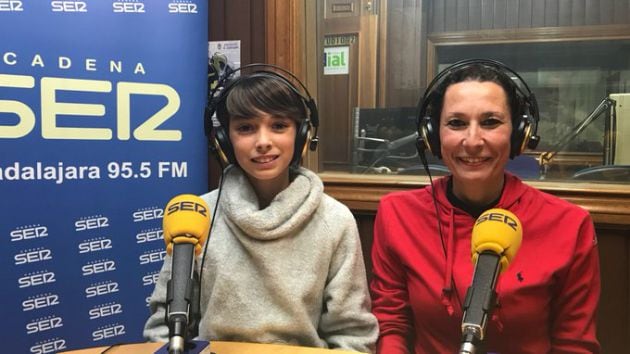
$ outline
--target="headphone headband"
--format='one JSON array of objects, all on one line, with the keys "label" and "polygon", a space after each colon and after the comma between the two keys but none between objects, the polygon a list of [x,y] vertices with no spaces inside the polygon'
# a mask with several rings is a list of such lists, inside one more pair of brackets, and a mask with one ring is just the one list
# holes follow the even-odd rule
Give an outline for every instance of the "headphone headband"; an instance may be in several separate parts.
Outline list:
[{"label": "headphone headband", "polygon": [[[439,132],[434,122],[439,122],[439,117],[433,116],[436,112],[427,113],[428,109],[436,104],[437,97],[442,94],[443,84],[454,75],[473,66],[480,66],[488,68],[505,79],[506,83],[510,84],[516,94],[519,107],[510,108],[517,111],[520,117],[512,117],[513,126],[510,155],[511,159],[520,154],[526,148],[535,149],[540,139],[537,133],[539,118],[539,112],[536,97],[527,84],[518,73],[499,61],[488,59],[465,59],[455,63],[438,73],[436,77],[431,81],[418,104],[417,128],[418,134],[417,146],[420,154],[424,154],[424,150],[429,149],[436,157],[441,158]],[[505,94],[511,95],[510,91]]]},{"label": "headphone headband", "polygon": [[[231,164],[237,164],[233,148],[229,139],[228,127],[222,127],[219,120],[213,123],[212,118],[215,114],[219,106],[225,102],[231,90],[246,78],[260,76],[279,80],[287,86],[292,92],[296,94],[304,105],[306,112],[306,118],[300,122],[296,128],[295,150],[291,163],[291,167],[297,167],[308,146],[311,151],[316,150],[318,139],[317,135],[319,124],[317,105],[304,84],[291,72],[281,67],[270,64],[254,63],[231,70],[226,71],[225,75],[219,78],[215,87],[209,91],[208,103],[206,107],[205,130],[211,144],[224,162]],[[248,74],[234,78],[235,73],[253,68],[270,68],[281,72],[269,70],[256,70]],[[301,89],[295,86],[291,81],[296,81]]]}]

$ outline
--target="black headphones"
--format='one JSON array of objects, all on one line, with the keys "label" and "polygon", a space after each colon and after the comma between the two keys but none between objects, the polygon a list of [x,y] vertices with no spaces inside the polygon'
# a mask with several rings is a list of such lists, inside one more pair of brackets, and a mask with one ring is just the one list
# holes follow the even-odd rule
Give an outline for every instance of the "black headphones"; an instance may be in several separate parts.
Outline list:
[{"label": "black headphones", "polygon": [[[231,90],[242,82],[244,78],[262,77],[275,79],[283,83],[300,98],[306,109],[306,117],[300,123],[296,130],[296,135],[294,147],[294,153],[290,165],[292,167],[297,167],[306,151],[307,144],[311,151],[315,151],[319,140],[317,134],[319,123],[317,106],[304,84],[293,74],[284,68],[275,65],[255,63],[243,66],[228,72],[219,79],[215,87],[209,91],[208,104],[206,108],[204,125],[206,134],[210,141],[210,145],[216,152],[224,163],[237,164],[233,147],[229,138],[228,127],[223,127],[218,119],[212,119],[216,112],[219,105],[225,102]],[[260,70],[256,70],[249,74],[233,78],[236,72],[253,68],[263,68]],[[298,83],[302,90],[291,83],[291,79]],[[278,70],[288,76],[284,76],[269,69]]]},{"label": "black headphones", "polygon": [[[518,106],[516,107],[519,117],[512,117],[513,127],[510,142],[510,158],[514,158],[523,152],[526,148],[535,149],[541,139],[537,134],[539,115],[538,105],[534,94],[519,74],[502,63],[494,60],[486,59],[467,59],[455,63],[442,71],[431,81],[418,105],[417,128],[418,137],[417,142],[418,153],[422,156],[427,148],[435,157],[441,158],[441,150],[439,132],[435,125],[439,121],[440,117],[431,116],[435,113],[436,100],[444,95],[445,88],[443,84],[454,74],[475,65],[486,67],[505,79],[506,84],[511,82]],[[511,93],[507,92],[509,101]],[[429,107],[433,111],[428,113]]]}]

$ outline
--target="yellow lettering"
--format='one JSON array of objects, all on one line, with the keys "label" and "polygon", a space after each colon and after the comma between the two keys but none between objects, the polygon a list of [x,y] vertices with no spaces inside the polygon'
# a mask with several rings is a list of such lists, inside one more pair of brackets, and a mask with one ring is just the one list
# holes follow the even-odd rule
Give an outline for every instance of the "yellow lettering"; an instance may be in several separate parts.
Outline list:
[{"label": "yellow lettering", "polygon": [[47,139],[111,140],[112,136],[112,129],[104,128],[87,128],[65,127],[57,127],[57,115],[92,116],[104,116],[105,112],[105,105],[97,104],[74,103],[56,102],[56,92],[60,90],[66,91],[111,92],[112,84],[108,81],[57,78],[45,77],[41,79],[42,125],[42,136]]},{"label": "yellow lettering", "polygon": [[132,94],[155,95],[159,95],[165,97],[167,101],[166,105],[135,129],[133,134],[135,139],[140,140],[171,141],[181,141],[182,134],[180,130],[157,130],[156,128],[175,114],[179,109],[181,103],[179,95],[172,87],[162,84],[139,83],[127,82],[119,82],[117,85],[117,100],[118,104],[117,111],[117,122],[118,130],[117,135],[120,140],[128,140],[130,137],[130,98]]},{"label": "yellow lettering", "polygon": [[[13,113],[19,117],[19,121],[16,125],[8,126],[0,125],[0,138],[20,138],[31,132],[35,125],[35,113],[26,105],[18,101],[10,100],[0,100],[0,112]],[[32,76],[16,75],[0,74],[0,87],[31,88],[35,87],[35,81]]]}]

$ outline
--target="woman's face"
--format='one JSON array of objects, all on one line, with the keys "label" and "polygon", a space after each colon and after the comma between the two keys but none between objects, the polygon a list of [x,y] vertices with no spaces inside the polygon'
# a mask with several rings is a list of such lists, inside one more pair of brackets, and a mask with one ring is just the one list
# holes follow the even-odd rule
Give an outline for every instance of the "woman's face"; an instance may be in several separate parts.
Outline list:
[{"label": "woman's face", "polygon": [[453,181],[459,185],[468,188],[478,188],[487,185],[502,185],[504,168],[509,157],[512,122],[506,94],[502,87],[494,82],[465,81],[449,86],[445,93],[440,120],[440,127],[439,131],[443,161],[453,174]]},{"label": "woman's face", "polygon": [[253,182],[261,183],[274,189],[281,189],[288,184],[288,168],[293,156],[296,131],[296,124],[291,118],[272,116],[266,113],[261,112],[258,116],[250,118],[231,118],[229,124],[229,136],[234,149],[235,157],[239,165],[247,174]]}]

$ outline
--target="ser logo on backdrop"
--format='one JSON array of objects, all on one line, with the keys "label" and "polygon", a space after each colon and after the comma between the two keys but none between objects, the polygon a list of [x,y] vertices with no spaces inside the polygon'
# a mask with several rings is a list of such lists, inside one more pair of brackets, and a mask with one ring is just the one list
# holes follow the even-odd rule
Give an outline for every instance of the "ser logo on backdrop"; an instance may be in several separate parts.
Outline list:
[{"label": "ser logo on backdrop", "polygon": [[36,319],[26,325],[27,334],[32,334],[50,330],[57,328],[63,327],[63,319],[58,316],[49,316],[37,319]]},{"label": "ser logo on backdrop", "polygon": [[156,207],[150,207],[148,208],[142,208],[132,213],[133,221],[136,222],[148,221],[150,220],[159,219],[163,217],[163,209]]},{"label": "ser logo on backdrop", "polygon": [[98,260],[96,261],[91,261],[85,265],[81,268],[83,277],[84,276],[99,274],[114,271],[116,270],[116,263],[112,260]]},{"label": "ser logo on backdrop", "polygon": [[156,250],[148,251],[143,254],[139,256],[140,265],[150,264],[151,263],[162,262],[164,259],[166,255],[166,250],[164,250],[158,249],[160,250]]},{"label": "ser logo on backdrop", "polygon": [[33,354],[42,354],[55,353],[59,351],[67,349],[67,347],[65,339],[59,338],[53,338],[48,340],[40,341],[36,342],[33,346],[30,347],[30,352]]},{"label": "ser logo on backdrop", "polygon": [[36,295],[28,298],[22,302],[22,308],[23,312],[45,308],[52,306],[59,305],[61,300],[57,294],[47,293],[43,294]]},{"label": "ser logo on backdrop", "polygon": [[24,250],[14,255],[14,259],[15,265],[29,264],[32,263],[50,260],[54,259],[53,258],[51,250],[43,247],[39,247],[39,248]]},{"label": "ser logo on backdrop", "polygon": [[194,14],[198,14],[197,8],[197,4],[189,0],[174,0],[168,4],[168,12],[171,13]]},{"label": "ser logo on backdrop", "polygon": [[27,288],[35,286],[38,286],[51,283],[56,282],[56,277],[55,273],[47,270],[42,270],[34,272],[28,273],[18,279],[19,288]]},{"label": "ser logo on backdrop", "polygon": [[118,336],[126,334],[125,326],[120,324],[113,324],[106,326],[100,327],[92,333],[93,341],[98,341]]},{"label": "ser logo on backdrop", "polygon": [[96,283],[91,285],[85,289],[86,298],[91,298],[93,297],[106,295],[111,293],[115,293],[120,291],[118,283],[113,281],[107,281],[103,282]]},{"label": "ser logo on backdrop", "polygon": [[23,5],[23,1],[19,0],[0,0],[0,12],[20,12],[24,11]]},{"label": "ser logo on backdrop", "polygon": [[145,13],[145,5],[142,1],[138,0],[126,0],[124,1],[114,1],[112,4],[112,8],[114,13]]},{"label": "ser logo on backdrop", "polygon": [[150,242],[154,241],[163,240],[163,233],[162,229],[161,229],[155,228],[157,229],[143,230],[139,233],[136,236],[136,243],[139,244]]},{"label": "ser logo on backdrop", "polygon": [[142,279],[143,286],[153,286],[158,281],[159,277],[159,271],[154,271],[143,276]]},{"label": "ser logo on backdrop", "polygon": [[104,304],[100,305],[94,307],[88,311],[89,319],[92,320],[104,317],[107,317],[123,313],[122,305],[114,302]]},{"label": "ser logo on backdrop", "polygon": [[[10,125],[0,124],[0,138],[17,139],[27,136],[34,130],[38,117],[41,121],[41,136],[45,139],[86,140],[114,140],[114,131],[118,140],[125,141],[133,138],[139,141],[182,141],[182,131],[177,129],[159,129],[161,125],[172,118],[178,112],[181,105],[181,99],[177,91],[172,87],[163,83],[99,80],[43,76],[37,83],[35,75],[0,74],[0,87],[17,90],[30,89],[39,90],[40,97],[36,100],[41,102],[41,111],[39,117],[27,103],[12,99],[0,99],[0,111],[17,116],[17,123]],[[83,70],[87,73],[96,73],[106,71],[111,74],[121,74],[130,69],[134,75],[147,75],[147,69],[141,61],[130,66],[125,61],[118,59],[99,59],[88,56],[72,57],[61,55],[52,58],[39,53],[23,55],[17,51],[0,52],[1,65],[36,73],[47,68],[65,73],[75,70]],[[162,106],[152,110],[149,117],[140,117],[142,121],[132,127],[131,107],[134,99],[141,96],[162,97],[165,101]],[[114,96],[114,108],[98,102],[78,102],[58,101],[58,97],[67,91],[98,94],[110,94]],[[58,124],[58,116],[65,115],[81,116],[89,127],[78,124],[71,126]],[[106,117],[108,112],[110,117],[98,121],[97,117]]]},{"label": "ser logo on backdrop", "polygon": [[101,238],[88,239],[83,242],[79,243],[78,247],[79,251],[79,254],[96,252],[98,251],[112,249],[113,247],[111,239],[100,237]]},{"label": "ser logo on backdrop", "polygon": [[51,8],[52,12],[63,12],[67,13],[88,12],[87,4],[85,1],[67,0],[52,0],[51,3]]},{"label": "ser logo on backdrop", "polygon": [[75,231],[80,231],[97,229],[102,228],[109,227],[109,219],[101,215],[95,215],[93,216],[81,217],[79,220],[75,221]]},{"label": "ser logo on backdrop", "polygon": [[48,227],[44,226],[38,224],[36,225],[27,225],[18,227],[10,232],[11,241],[13,242],[39,238],[48,237]]}]

